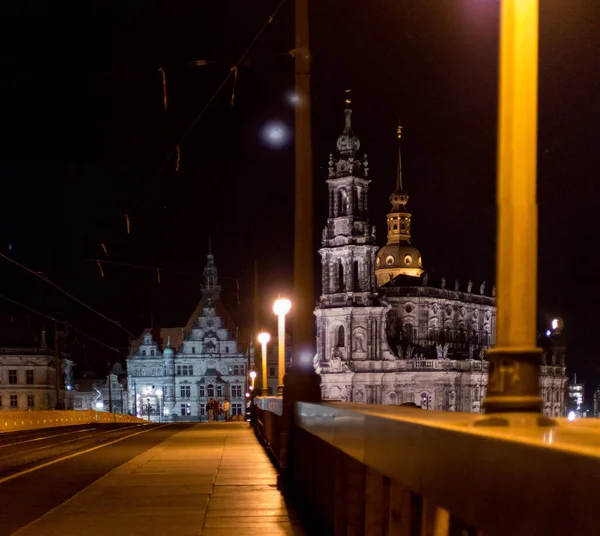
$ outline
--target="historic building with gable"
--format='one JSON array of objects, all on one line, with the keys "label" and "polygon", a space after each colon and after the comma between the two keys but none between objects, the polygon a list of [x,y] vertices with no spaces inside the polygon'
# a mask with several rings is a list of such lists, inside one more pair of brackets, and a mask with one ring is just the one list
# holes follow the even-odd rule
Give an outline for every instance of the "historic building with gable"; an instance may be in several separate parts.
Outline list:
[{"label": "historic building with gable", "polygon": [[[323,230],[320,253],[322,266],[322,292],[315,311],[317,330],[317,351],[314,361],[316,371],[321,374],[322,399],[394,405],[411,403],[426,409],[454,411],[480,412],[487,385],[487,362],[482,359],[495,340],[495,288],[483,281],[474,289],[471,280],[461,286],[459,281],[431,280],[425,272],[421,253],[411,242],[411,215],[407,208],[409,197],[403,186],[401,160],[401,128],[398,129],[398,165],[395,189],[389,198],[392,206],[387,218],[387,244],[380,249],[376,244],[375,227],[370,224],[368,211],[369,167],[367,157],[358,158],[360,142],[353,132],[351,123],[352,111],[347,98],[344,129],[337,141],[338,155],[330,154],[328,175],[329,207],[327,222]],[[564,416],[566,375],[564,348],[549,348],[544,354],[541,383],[545,414],[553,416]]]},{"label": "historic building with gable", "polygon": [[209,252],[204,272],[204,284],[201,289],[201,300],[185,327],[145,329],[139,341],[133,343],[127,363],[129,393],[130,397],[129,406],[132,413],[155,420],[207,420],[206,405],[210,398],[217,398],[221,404],[227,399],[231,402],[230,413],[235,417],[243,415],[247,376],[247,364],[253,361],[252,348],[244,349],[237,339],[235,328],[220,298],[221,287],[218,283],[218,274],[213,255]]}]

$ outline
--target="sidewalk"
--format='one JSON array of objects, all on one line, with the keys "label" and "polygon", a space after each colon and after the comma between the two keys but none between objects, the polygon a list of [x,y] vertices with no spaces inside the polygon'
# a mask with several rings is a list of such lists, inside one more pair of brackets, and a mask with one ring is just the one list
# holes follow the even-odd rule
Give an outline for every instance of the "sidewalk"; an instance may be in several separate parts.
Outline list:
[{"label": "sidewalk", "polygon": [[62,536],[88,534],[99,536],[142,535],[146,536],[177,535],[223,536],[238,533],[246,535],[304,535],[299,524],[291,520],[282,496],[276,489],[276,472],[247,423],[196,424],[112,471],[57,508],[18,532],[18,536],[36,536],[58,534]]}]

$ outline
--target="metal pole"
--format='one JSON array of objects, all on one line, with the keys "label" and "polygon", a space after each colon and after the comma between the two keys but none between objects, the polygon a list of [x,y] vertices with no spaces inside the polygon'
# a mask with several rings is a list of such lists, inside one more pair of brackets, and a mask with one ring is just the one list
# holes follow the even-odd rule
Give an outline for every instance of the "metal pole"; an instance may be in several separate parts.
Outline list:
[{"label": "metal pole", "polygon": [[62,409],[61,398],[61,372],[60,363],[59,340],[59,332],[57,328],[57,324],[55,322],[54,327],[55,328],[54,335],[54,355],[56,373],[55,382],[55,386],[56,398],[55,409]]},{"label": "metal pole", "polygon": [[121,414],[125,413],[124,412],[123,403],[123,389],[121,384],[120,389],[120,404]]},{"label": "metal pole", "polygon": [[108,378],[108,382],[109,400],[109,411],[112,415],[113,411],[112,390],[112,383],[111,374],[109,370]]},{"label": "metal pole", "polygon": [[267,343],[265,342],[261,344],[262,371],[262,396],[268,396],[268,388],[267,365]]},{"label": "metal pole", "polygon": [[496,347],[487,352],[490,363],[488,391],[483,406],[487,413],[512,412],[540,413],[542,405],[539,389],[541,350],[536,346],[537,242],[536,160],[537,148],[537,85],[538,63],[538,0],[502,0],[501,15],[497,202],[498,212],[497,235],[497,334]]},{"label": "metal pole", "polygon": [[[314,296],[313,193],[312,160],[311,119],[309,29],[308,0],[295,0],[295,91],[298,99],[295,116],[295,226],[293,299],[294,307],[293,330],[293,366],[300,368],[311,368],[315,345],[313,312]],[[280,376],[279,385],[284,385]],[[280,374],[283,372],[280,362]]]},{"label": "metal pole", "polygon": [[[278,317],[278,383],[277,390],[279,395],[283,395],[285,368],[285,315],[281,314]],[[264,364],[265,360],[263,357],[263,367],[267,368]]]}]

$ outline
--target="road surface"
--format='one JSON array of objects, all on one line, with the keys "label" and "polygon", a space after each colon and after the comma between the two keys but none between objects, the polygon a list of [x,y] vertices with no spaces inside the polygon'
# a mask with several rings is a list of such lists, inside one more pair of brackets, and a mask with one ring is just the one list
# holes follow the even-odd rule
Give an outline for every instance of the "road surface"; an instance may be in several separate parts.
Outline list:
[{"label": "road surface", "polygon": [[164,425],[112,424],[100,424],[6,433],[0,434],[0,536],[9,535],[56,507],[113,469],[165,440],[174,434],[189,427],[191,423]]}]

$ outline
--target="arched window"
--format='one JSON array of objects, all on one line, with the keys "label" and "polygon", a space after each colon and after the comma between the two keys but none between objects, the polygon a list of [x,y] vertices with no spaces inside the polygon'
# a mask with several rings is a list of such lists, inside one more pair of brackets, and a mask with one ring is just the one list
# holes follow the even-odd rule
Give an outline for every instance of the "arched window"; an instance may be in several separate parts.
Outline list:
[{"label": "arched window", "polygon": [[342,190],[338,190],[338,215],[341,216],[345,216],[347,213],[347,201],[348,203],[346,191]]},{"label": "arched window", "polygon": [[342,292],[345,290],[344,273],[343,265],[341,261],[339,261],[338,264],[338,292]]},{"label": "arched window", "polygon": [[344,347],[345,345],[345,331],[344,327],[340,325],[337,330],[337,342],[336,346],[339,347]]},{"label": "arched window", "polygon": [[359,263],[356,259],[353,263],[353,280],[354,292],[359,292],[360,290],[359,269]]},{"label": "arched window", "polygon": [[210,397],[214,397],[214,388],[213,384],[209,384],[207,387],[207,396]]}]

